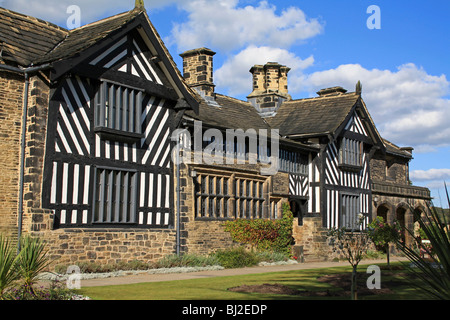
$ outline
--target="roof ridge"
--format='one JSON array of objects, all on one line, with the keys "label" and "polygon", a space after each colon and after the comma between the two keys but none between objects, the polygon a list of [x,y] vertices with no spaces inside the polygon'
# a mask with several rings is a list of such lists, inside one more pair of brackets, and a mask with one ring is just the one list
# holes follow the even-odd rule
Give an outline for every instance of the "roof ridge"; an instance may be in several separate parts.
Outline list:
[{"label": "roof ridge", "polygon": [[137,12],[136,16],[140,13],[134,9],[132,10],[126,11],[112,16],[106,17],[102,19],[95,21],[92,22],[79,27],[71,30],[69,30],[69,32],[73,32],[74,31],[79,30],[96,25],[102,23],[107,22],[105,21],[111,20],[124,16],[128,14],[135,13]]},{"label": "roof ridge", "polygon": [[351,95],[356,97],[359,96],[355,93],[357,92],[348,92],[346,93],[340,94],[338,95],[322,96],[309,97],[305,98],[293,99],[285,101],[284,103],[292,103],[304,101],[317,100],[331,99],[338,98],[345,96],[349,96]]},{"label": "roof ridge", "polygon": [[220,96],[224,98],[228,98],[228,99],[242,103],[243,103],[251,105],[248,101],[246,101],[233,97],[223,94],[219,93],[215,93],[215,94]]}]

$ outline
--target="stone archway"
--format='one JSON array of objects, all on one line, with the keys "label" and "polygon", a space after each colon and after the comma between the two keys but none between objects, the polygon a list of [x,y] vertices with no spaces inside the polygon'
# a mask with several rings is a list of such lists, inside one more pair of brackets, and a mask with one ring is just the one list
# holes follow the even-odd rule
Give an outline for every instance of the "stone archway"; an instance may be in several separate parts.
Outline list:
[{"label": "stone archway", "polygon": [[376,215],[378,218],[378,216],[382,217],[385,222],[388,222],[388,218],[390,215],[390,207],[384,204],[381,205],[377,207]]},{"label": "stone archway", "polygon": [[396,206],[395,215],[395,220],[400,224],[402,232],[401,233],[401,239],[407,246],[411,246],[413,244],[414,240],[413,236],[408,232],[414,230],[414,220],[413,213],[411,210],[409,204],[401,203]]},{"label": "stone archway", "polygon": [[[376,215],[375,218],[378,217],[382,217],[384,222],[388,224],[391,224],[393,219],[392,220],[392,215],[393,207],[389,202],[385,201],[382,202],[374,209]],[[386,253],[386,249],[383,245],[383,247],[377,247],[376,246],[377,250],[381,250],[382,252]],[[388,250],[392,252],[392,249]]]},{"label": "stone archway", "polygon": [[394,219],[393,215],[394,209],[393,205],[390,202],[386,201],[382,201],[376,206],[374,212],[375,216],[372,217],[376,218],[378,216],[384,217],[383,218],[385,222],[390,224],[392,223]]},{"label": "stone archway", "polygon": [[406,225],[405,221],[406,219],[406,213],[407,209],[402,206],[400,206],[396,208],[395,219],[400,225],[403,229]]},{"label": "stone archway", "polygon": [[417,240],[420,236],[419,231],[420,228],[419,219],[423,219],[424,218],[426,214],[426,210],[424,206],[420,204],[414,208],[413,214],[414,236]]}]

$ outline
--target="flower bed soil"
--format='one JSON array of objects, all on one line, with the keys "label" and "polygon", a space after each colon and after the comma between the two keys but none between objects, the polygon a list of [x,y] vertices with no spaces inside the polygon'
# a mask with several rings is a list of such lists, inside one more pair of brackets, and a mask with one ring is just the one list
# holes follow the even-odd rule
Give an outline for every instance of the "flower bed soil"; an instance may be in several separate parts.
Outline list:
[{"label": "flower bed soil", "polygon": [[[347,273],[341,274],[326,275],[318,278],[317,281],[330,284],[337,289],[329,290],[297,290],[278,283],[272,284],[267,283],[258,285],[243,285],[236,287],[228,288],[229,291],[237,292],[250,293],[274,294],[307,296],[350,296],[351,292],[351,275]],[[406,284],[401,281],[391,280],[386,282],[382,282],[382,286],[381,289],[368,289],[366,285],[367,274],[363,273],[358,273],[358,285],[357,290],[358,296],[392,294],[394,288]]]}]

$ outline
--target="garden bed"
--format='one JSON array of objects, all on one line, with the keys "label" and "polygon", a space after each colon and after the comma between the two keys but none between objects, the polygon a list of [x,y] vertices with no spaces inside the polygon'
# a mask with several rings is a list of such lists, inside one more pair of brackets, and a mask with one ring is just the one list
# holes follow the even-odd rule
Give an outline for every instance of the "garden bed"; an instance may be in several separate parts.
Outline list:
[{"label": "garden bed", "polygon": [[[273,284],[266,283],[257,285],[243,285],[227,289],[233,292],[254,293],[269,294],[294,295],[312,297],[316,296],[319,297],[341,297],[350,296],[351,292],[351,276],[347,273],[320,276],[317,281],[329,284],[334,287],[333,289],[321,290],[299,290],[291,288],[288,286],[277,283]],[[367,277],[367,274],[359,273],[358,289],[357,291],[359,296],[378,295],[392,294],[394,293],[393,289],[406,285],[403,281],[393,279],[383,283],[383,288],[379,289],[368,289],[365,282]],[[385,273],[386,276],[392,276],[394,273]],[[398,276],[404,276],[404,274],[395,273],[395,275]]]}]

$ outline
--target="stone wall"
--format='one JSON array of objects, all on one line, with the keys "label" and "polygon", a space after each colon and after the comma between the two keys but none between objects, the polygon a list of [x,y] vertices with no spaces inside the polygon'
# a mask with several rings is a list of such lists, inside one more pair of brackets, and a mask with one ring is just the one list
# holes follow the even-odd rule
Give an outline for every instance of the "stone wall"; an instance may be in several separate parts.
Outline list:
[{"label": "stone wall", "polygon": [[303,226],[298,226],[298,219],[294,218],[293,229],[293,236],[295,240],[295,246],[303,246],[304,262],[317,261],[324,261],[332,259],[332,249],[327,242],[327,229],[322,227],[322,218],[318,217],[303,217]]},{"label": "stone wall", "polygon": [[382,181],[386,181],[386,161],[383,159],[378,159],[374,157],[370,161],[370,171],[371,179],[373,180]]},{"label": "stone wall", "polygon": [[388,160],[384,159],[379,156],[374,156],[370,162],[370,171],[372,180],[377,181],[383,181],[395,183],[400,184],[408,184],[409,174],[407,161],[403,160],[399,158]]},{"label": "stone wall", "polygon": [[20,75],[8,72],[0,71],[0,170],[0,232],[11,238],[17,238],[17,222],[19,179],[20,147],[21,142],[20,138],[21,134],[23,92],[24,88],[24,78]]},{"label": "stone wall", "polygon": [[[199,219],[195,217],[195,190],[193,180],[190,174],[195,171],[201,170],[201,166],[181,164],[180,179],[181,195],[180,199],[181,209],[181,232],[181,244],[182,252],[198,254],[208,254],[218,250],[225,249],[237,244],[233,242],[229,233],[224,230],[224,222],[228,219]],[[325,259],[328,248],[324,234],[326,230],[322,228],[322,218],[318,217],[310,218],[304,217],[302,226],[298,226],[298,219],[294,217],[293,228],[293,236],[296,245],[303,245],[305,251],[310,257]],[[279,172],[275,176],[267,177],[267,192],[265,193],[266,199],[278,201],[278,217],[280,217],[282,204],[288,202],[289,190],[289,181],[287,173]],[[235,165],[217,165],[215,166],[209,166],[207,170],[212,170],[219,174],[225,174],[231,171],[236,170]],[[257,177],[259,172],[259,165],[240,165],[239,169]]]},{"label": "stone wall", "polygon": [[45,74],[42,73],[30,79],[28,109],[27,120],[25,173],[24,178],[24,201],[23,230],[28,231],[51,230],[53,221],[53,212],[50,210],[43,209],[41,204],[42,194],[43,172],[46,142],[49,99],[50,94],[49,81]]},{"label": "stone wall", "polygon": [[148,230],[146,229],[60,229],[51,231],[32,232],[32,236],[38,236],[46,242],[49,252],[49,256],[52,261],[52,266],[59,265],[69,265],[79,262],[94,262],[100,264],[112,264],[120,261],[127,262],[138,260],[145,262],[149,262],[158,260],[165,256],[174,254],[176,247],[175,230],[157,229]]},{"label": "stone wall", "polygon": [[[0,230],[14,240],[17,240],[20,169],[23,100],[25,84],[25,76],[3,71],[0,74],[0,143],[0,169],[0,203]],[[22,226],[24,232],[37,229],[50,227],[51,212],[41,209],[42,174],[44,157],[49,93],[48,81],[44,73],[29,78],[25,159],[24,168],[23,213]]]}]

